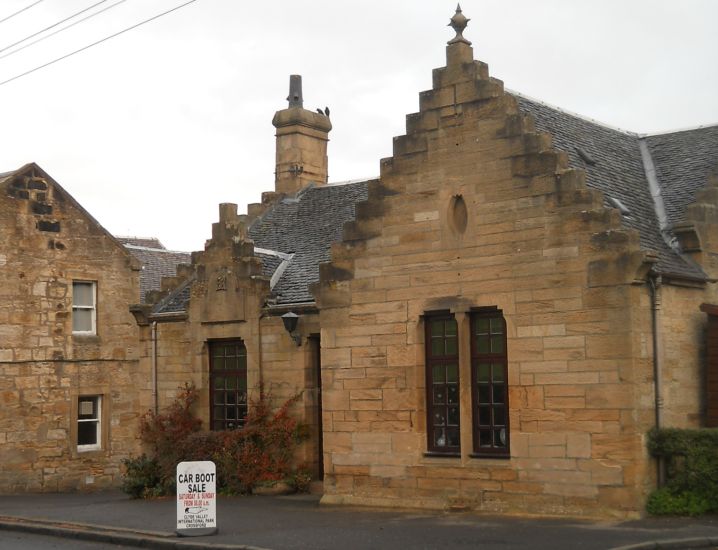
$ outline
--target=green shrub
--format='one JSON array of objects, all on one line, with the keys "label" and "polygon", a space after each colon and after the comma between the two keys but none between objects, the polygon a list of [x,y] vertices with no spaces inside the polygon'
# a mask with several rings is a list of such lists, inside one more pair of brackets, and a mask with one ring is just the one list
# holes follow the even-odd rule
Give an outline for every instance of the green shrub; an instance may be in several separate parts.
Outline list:
[{"label": "green shrub", "polygon": [[693,492],[685,492],[675,493],[670,489],[664,487],[653,492],[649,497],[647,504],[647,510],[650,514],[657,515],[679,515],[696,516],[715,511],[715,507],[708,498],[699,495]]},{"label": "green shrub", "polygon": [[126,472],[123,478],[122,486],[122,490],[133,498],[145,498],[151,495],[147,491],[152,491],[157,487],[161,485],[161,479],[160,468],[157,460],[149,457],[143,453],[140,457],[123,459],[122,461]]},{"label": "green shrub", "polygon": [[307,490],[310,479],[307,469],[292,470],[292,460],[298,444],[309,436],[307,427],[297,422],[289,413],[289,409],[302,395],[297,394],[285,402],[278,410],[273,410],[271,396],[260,387],[259,398],[251,402],[245,424],[241,429],[221,431],[202,431],[200,421],[191,414],[191,407],[198,397],[194,386],[186,385],[172,404],[161,414],[147,413],[141,420],[140,433],[142,440],[152,448],[151,459],[145,456],[125,461],[126,473],[122,488],[133,497],[159,496],[174,493],[176,465],[183,461],[212,460],[217,468],[217,491],[226,494],[248,494],[256,486],[284,480],[298,490]]},{"label": "green shrub", "polygon": [[666,469],[666,486],[650,495],[646,509],[652,514],[697,515],[710,512],[718,512],[718,429],[654,429],[649,432],[648,448],[653,456],[664,460]]}]

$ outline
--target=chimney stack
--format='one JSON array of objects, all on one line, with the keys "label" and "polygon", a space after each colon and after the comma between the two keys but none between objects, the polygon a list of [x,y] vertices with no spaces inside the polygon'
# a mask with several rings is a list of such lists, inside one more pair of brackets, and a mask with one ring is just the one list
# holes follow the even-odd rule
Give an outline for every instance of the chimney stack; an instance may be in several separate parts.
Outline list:
[{"label": "chimney stack", "polygon": [[327,109],[321,112],[313,112],[303,108],[302,83],[300,75],[291,75],[287,109],[276,111],[272,122],[276,129],[276,146],[275,191],[279,193],[294,194],[310,183],[325,185],[328,179],[328,165],[327,152],[328,134],[332,127]]}]

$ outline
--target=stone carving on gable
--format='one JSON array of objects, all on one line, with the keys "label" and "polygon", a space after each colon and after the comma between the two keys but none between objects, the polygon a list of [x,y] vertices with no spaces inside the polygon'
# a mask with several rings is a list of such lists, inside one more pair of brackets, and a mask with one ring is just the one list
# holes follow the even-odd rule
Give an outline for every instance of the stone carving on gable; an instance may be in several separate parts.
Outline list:
[{"label": "stone carving on gable", "polygon": [[246,320],[246,291],[240,284],[239,275],[230,268],[224,266],[211,271],[207,279],[209,284],[204,284],[204,292],[201,298],[201,323],[218,323],[242,321]]}]

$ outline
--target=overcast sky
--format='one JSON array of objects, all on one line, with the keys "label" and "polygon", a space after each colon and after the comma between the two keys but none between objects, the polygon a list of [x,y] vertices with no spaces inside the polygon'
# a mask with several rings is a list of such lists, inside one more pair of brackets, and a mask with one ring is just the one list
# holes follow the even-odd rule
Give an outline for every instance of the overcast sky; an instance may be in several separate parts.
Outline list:
[{"label": "overcast sky", "polygon": [[[377,176],[380,159],[391,155],[392,136],[404,134],[405,115],[418,110],[418,93],[431,87],[431,69],[445,65],[445,45],[454,32],[446,26],[457,4],[452,0],[298,0],[288,1],[198,0],[181,9],[25,77],[0,85],[0,173],[36,161],[114,235],[158,236],[169,249],[200,250],[218,216],[218,203],[234,201],[242,212],[274,184],[274,111],[285,108],[290,74],[303,74],[305,108],[330,106],[333,126],[329,148],[330,182]],[[464,0],[461,7],[471,21],[464,35],[473,42],[475,57],[489,64],[490,72],[512,90],[617,127],[641,133],[652,133],[718,123],[718,0]],[[94,0],[45,0],[0,25],[0,83],[178,5],[187,0],[125,0],[105,12],[14,54],[14,50],[46,35],[7,48],[14,43],[100,1]],[[31,0],[0,0],[0,20],[35,2]],[[53,29],[49,33],[119,1],[109,0]]]}]

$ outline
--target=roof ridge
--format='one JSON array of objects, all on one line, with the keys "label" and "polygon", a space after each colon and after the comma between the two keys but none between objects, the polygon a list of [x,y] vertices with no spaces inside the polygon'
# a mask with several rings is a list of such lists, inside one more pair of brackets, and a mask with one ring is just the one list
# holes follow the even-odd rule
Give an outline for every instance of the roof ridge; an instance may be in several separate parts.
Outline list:
[{"label": "roof ridge", "polygon": [[508,93],[545,106],[557,111],[594,124],[607,129],[613,130],[632,137],[640,137],[643,135],[636,132],[624,129],[575,112],[555,105],[540,99],[507,88],[504,90]]},{"label": "roof ridge", "polygon": [[373,176],[371,177],[357,178],[346,180],[339,181],[335,182],[329,182],[325,185],[328,187],[330,186],[333,187],[338,187],[342,186],[368,182],[380,179],[380,176]]},{"label": "roof ridge", "polygon": [[639,134],[639,138],[645,138],[650,137],[659,136],[689,132],[697,130],[714,128],[718,128],[718,122],[714,122],[716,123],[705,124],[677,129],[673,130],[669,130],[658,132],[653,133]]},{"label": "roof ridge", "polygon": [[182,254],[191,255],[191,252],[174,250],[170,250],[163,248],[158,248],[148,247],[137,245],[127,244],[123,243],[123,247],[131,249],[165,253]]},{"label": "roof ridge", "polygon": [[710,123],[664,131],[643,133],[624,129],[561,107],[545,101],[511,89],[505,88],[508,93],[545,106],[560,112],[611,130],[617,131],[626,135],[641,138],[686,132],[709,128],[718,127],[718,122]]}]

